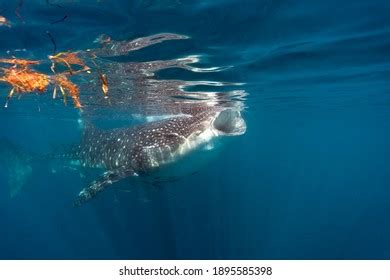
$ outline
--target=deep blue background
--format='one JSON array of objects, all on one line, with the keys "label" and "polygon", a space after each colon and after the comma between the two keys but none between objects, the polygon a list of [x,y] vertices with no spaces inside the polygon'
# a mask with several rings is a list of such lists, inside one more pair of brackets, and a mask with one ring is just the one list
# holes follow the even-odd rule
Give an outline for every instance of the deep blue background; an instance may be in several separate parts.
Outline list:
[{"label": "deep blue background", "polygon": [[[118,39],[130,39],[162,32],[175,32],[191,36],[192,40],[184,44],[171,42],[132,54],[135,60],[173,58],[189,54],[204,54],[210,65],[235,65],[232,69],[215,76],[202,75],[200,79],[217,79],[246,83],[244,88],[249,94],[244,115],[248,125],[247,134],[229,141],[221,155],[196,174],[168,184],[148,195],[145,202],[142,188],[135,186],[132,193],[108,192],[83,208],[71,208],[72,198],[94,177],[80,178],[77,172],[50,173],[47,166],[37,166],[27,188],[18,197],[10,200],[4,172],[0,172],[0,258],[28,259],[32,258],[119,259],[233,259],[390,259],[390,174],[389,169],[390,143],[390,6],[389,1],[306,1],[224,0],[100,1],[76,1],[63,7],[47,6],[44,1],[30,1],[19,10],[25,22],[21,22],[13,13],[18,1],[3,1],[0,6],[0,13],[8,17],[15,26],[11,29],[0,27],[0,51],[27,48],[23,55],[43,56],[52,51],[53,47],[45,32],[50,30],[60,50],[89,48],[98,34],[107,33]],[[28,101],[20,100],[7,110],[1,109],[0,135],[33,152],[44,152],[60,143],[69,143],[79,137],[76,122],[77,114],[70,108],[59,107],[39,113]],[[68,18],[63,23],[49,24],[67,14]],[[9,89],[3,86],[1,90],[4,97]]]}]

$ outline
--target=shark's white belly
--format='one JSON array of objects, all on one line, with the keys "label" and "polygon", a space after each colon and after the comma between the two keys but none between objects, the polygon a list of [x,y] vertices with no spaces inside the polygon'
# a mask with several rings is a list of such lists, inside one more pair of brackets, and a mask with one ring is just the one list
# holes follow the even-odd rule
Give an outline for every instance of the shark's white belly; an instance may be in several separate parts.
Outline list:
[{"label": "shark's white belly", "polygon": [[[186,138],[183,137],[183,143],[179,145],[176,149],[172,150],[172,148],[168,145],[162,148],[155,149],[147,149],[147,153],[150,160],[152,164],[151,165],[152,168],[157,168],[174,162],[184,157],[194,151],[211,143],[215,137],[219,136],[218,135],[217,131],[211,126],[206,129],[202,131],[196,131]],[[183,136],[177,135],[178,138]]]}]

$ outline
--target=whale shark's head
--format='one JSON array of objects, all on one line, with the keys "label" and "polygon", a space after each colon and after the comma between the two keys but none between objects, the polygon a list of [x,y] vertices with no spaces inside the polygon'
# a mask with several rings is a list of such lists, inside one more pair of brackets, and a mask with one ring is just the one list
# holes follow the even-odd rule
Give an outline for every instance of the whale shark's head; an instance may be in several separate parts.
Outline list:
[{"label": "whale shark's head", "polygon": [[246,131],[246,123],[244,119],[242,117],[240,111],[232,109],[225,109],[218,114],[213,122],[213,125],[220,135],[232,136],[241,135],[245,133]]}]

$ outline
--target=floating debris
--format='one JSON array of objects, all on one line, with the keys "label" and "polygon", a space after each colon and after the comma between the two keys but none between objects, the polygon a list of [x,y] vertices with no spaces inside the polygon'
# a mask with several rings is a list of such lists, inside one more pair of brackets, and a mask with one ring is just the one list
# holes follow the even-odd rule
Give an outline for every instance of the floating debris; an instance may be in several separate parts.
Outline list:
[{"label": "floating debris", "polygon": [[58,20],[51,22],[49,23],[52,24],[56,24],[62,22],[66,20],[68,16],[66,14],[65,16]]},{"label": "floating debris", "polygon": [[105,96],[105,98],[107,98],[108,92],[108,82],[106,74],[103,74],[99,73],[99,77],[102,84],[101,87],[103,92]]},{"label": "floating debris", "polygon": [[50,39],[53,45],[53,53],[56,53],[57,51],[57,45],[53,37],[49,31],[46,31],[46,33]]},{"label": "floating debris", "polygon": [[101,83],[101,88],[105,98],[108,98],[108,90],[109,90],[108,86],[108,82],[107,75],[103,73],[102,73],[101,69],[96,62],[96,59],[97,57],[95,53],[89,53],[89,55],[91,58],[92,62],[95,67],[95,71],[97,72],[99,79],[99,80]]},{"label": "floating debris", "polygon": [[10,28],[11,26],[10,22],[4,17],[0,15],[0,26],[6,26]]},{"label": "floating debris", "polygon": [[54,92],[53,91],[53,96],[54,98],[56,94],[56,90],[57,86],[58,86],[62,94],[64,99],[64,103],[66,104],[66,99],[67,93],[69,94],[73,101],[75,107],[77,108],[81,108],[82,106],[80,100],[80,92],[78,87],[68,79],[65,75],[61,74],[56,75],[52,76],[52,79],[55,85]]},{"label": "floating debris", "polygon": [[12,88],[7,97],[7,101],[6,102],[5,107],[8,107],[8,103],[14,94],[15,93],[21,94],[24,93],[30,93],[34,92],[43,93],[46,89],[49,84],[49,77],[46,75],[32,70],[28,68],[17,68],[13,67],[9,69],[3,68],[0,69],[4,72],[4,77],[0,77],[0,81],[8,82],[12,87]]},{"label": "floating debris", "polygon": [[81,58],[78,57],[77,52],[62,52],[52,56],[49,56],[49,58],[52,62],[52,64],[51,69],[54,74],[55,72],[55,65],[57,64],[61,64],[67,67],[69,71],[69,72],[72,76],[75,73],[72,68],[72,65],[77,65],[82,67],[83,68],[79,71],[75,72],[77,73],[81,71],[86,71],[90,69]]},{"label": "floating debris", "polygon": [[13,58],[11,59],[0,59],[0,63],[7,64],[13,64],[15,68],[19,66],[23,68],[27,68],[31,66],[32,65],[36,65],[40,64],[40,61],[34,60],[29,60]]},{"label": "floating debris", "polygon": [[[52,75],[52,76],[35,71],[30,68],[33,65],[40,64],[40,61],[19,59],[14,58],[10,59],[0,59],[0,63],[7,64],[11,64],[12,66],[8,68],[0,68],[4,75],[0,77],[0,81],[6,82],[12,86],[12,88],[7,97],[5,107],[8,107],[9,100],[12,98],[15,93],[20,94],[36,92],[40,94],[46,92],[49,85],[54,84],[53,96],[55,99],[58,86],[63,96],[65,105],[68,94],[72,98],[74,106],[78,108],[82,107],[79,96],[79,89],[75,84],[68,79],[64,73]],[[72,55],[67,55],[62,59],[69,64],[85,65],[81,60]]]},{"label": "floating debris", "polygon": [[21,8],[23,7],[24,1],[25,0],[19,0],[18,4],[15,10],[15,13],[18,18],[23,22],[24,22],[23,18],[20,13]]}]

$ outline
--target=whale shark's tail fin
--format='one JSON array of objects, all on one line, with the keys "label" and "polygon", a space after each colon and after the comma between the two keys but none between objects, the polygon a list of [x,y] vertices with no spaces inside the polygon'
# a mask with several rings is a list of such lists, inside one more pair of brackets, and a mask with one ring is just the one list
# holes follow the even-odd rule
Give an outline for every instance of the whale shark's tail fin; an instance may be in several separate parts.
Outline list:
[{"label": "whale shark's tail fin", "polygon": [[120,168],[119,169],[108,171],[104,173],[101,177],[94,181],[87,187],[82,190],[79,194],[77,198],[74,203],[74,206],[79,206],[85,203],[93,198],[98,194],[106,189],[107,187],[116,182],[127,177],[134,176],[138,175],[132,169]]},{"label": "whale shark's tail fin", "polygon": [[16,196],[21,191],[32,171],[31,162],[32,164],[32,156],[18,147],[10,141],[6,139],[0,139],[0,165],[6,172],[8,178],[9,196],[12,198]]}]

